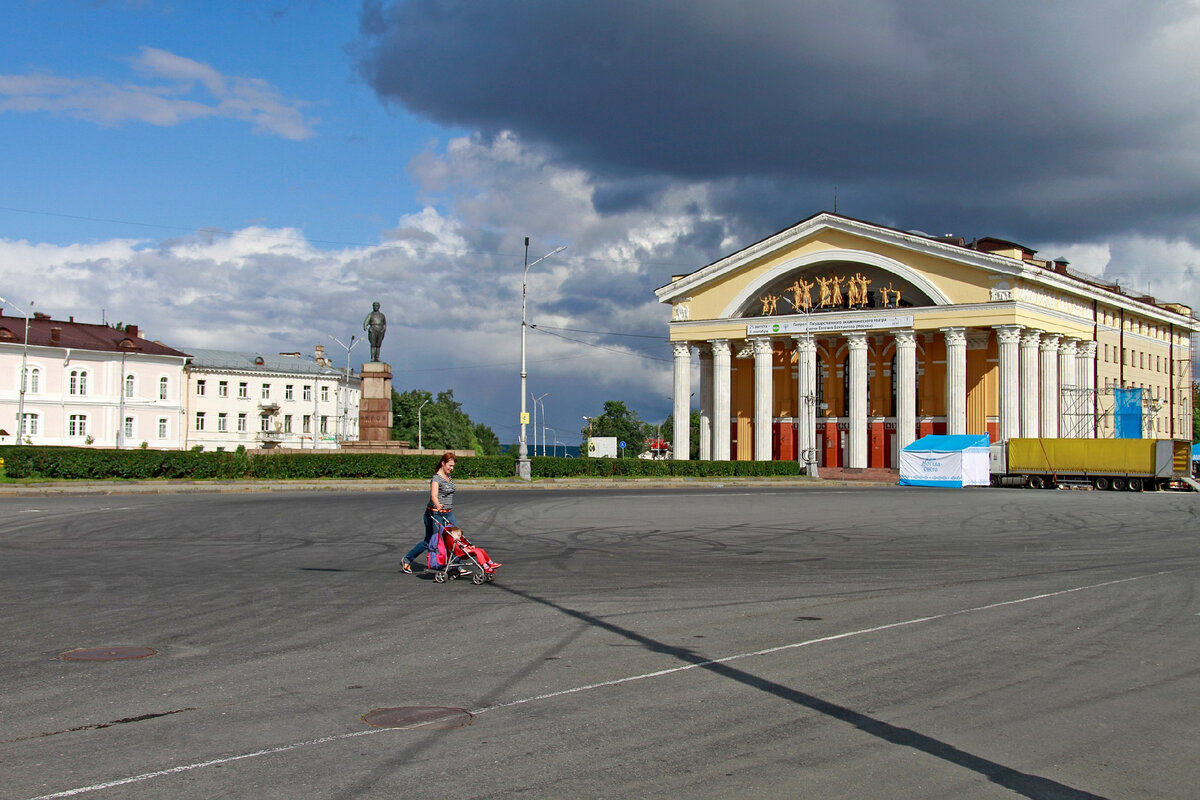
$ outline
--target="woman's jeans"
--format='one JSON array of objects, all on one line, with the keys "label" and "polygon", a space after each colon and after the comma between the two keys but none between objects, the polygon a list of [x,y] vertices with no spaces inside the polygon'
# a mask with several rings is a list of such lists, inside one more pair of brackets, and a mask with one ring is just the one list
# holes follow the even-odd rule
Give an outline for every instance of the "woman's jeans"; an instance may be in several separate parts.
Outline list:
[{"label": "woman's jeans", "polygon": [[429,544],[435,532],[439,530],[439,526],[452,525],[457,527],[457,522],[452,509],[442,514],[427,508],[424,513],[425,536],[423,540],[417,543],[404,557],[404,561],[411,563],[424,552],[429,549]]}]

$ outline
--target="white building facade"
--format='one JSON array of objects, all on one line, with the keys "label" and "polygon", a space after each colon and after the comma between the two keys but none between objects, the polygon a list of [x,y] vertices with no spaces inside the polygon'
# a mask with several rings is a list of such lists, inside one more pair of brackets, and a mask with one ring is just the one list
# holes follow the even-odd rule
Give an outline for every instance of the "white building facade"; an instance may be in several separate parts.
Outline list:
[{"label": "white building facade", "polygon": [[[0,431],[0,443],[13,444],[23,441],[33,445],[123,448],[179,449],[184,445],[183,400],[187,354],[144,338],[134,325],[115,327],[51,319],[45,314],[34,314],[28,321],[0,313]],[[22,365],[26,374],[22,393]]]},{"label": "white building facade", "polygon": [[209,450],[259,449],[280,447],[298,449],[335,449],[345,440],[357,440],[361,379],[334,368],[319,345],[311,360],[298,353],[269,356],[262,353],[193,349],[187,372],[185,447]]}]

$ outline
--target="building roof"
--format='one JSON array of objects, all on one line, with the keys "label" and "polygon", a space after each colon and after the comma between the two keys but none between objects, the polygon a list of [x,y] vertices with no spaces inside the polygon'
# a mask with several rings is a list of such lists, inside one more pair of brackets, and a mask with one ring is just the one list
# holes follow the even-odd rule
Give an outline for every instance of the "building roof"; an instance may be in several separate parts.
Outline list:
[{"label": "building roof", "polygon": [[[104,324],[80,323],[73,320],[55,320],[46,315],[36,313],[28,319],[28,346],[35,346],[107,352],[125,352],[159,356],[186,358],[188,354],[143,337],[136,325],[113,327]],[[0,308],[0,344],[25,344],[26,319],[22,317],[5,316]]]},{"label": "building roof", "polygon": [[245,372],[283,372],[308,375],[342,377],[345,371],[328,366],[323,366],[303,357],[288,355],[271,355],[263,353],[204,349],[191,349],[191,363],[192,367]]}]

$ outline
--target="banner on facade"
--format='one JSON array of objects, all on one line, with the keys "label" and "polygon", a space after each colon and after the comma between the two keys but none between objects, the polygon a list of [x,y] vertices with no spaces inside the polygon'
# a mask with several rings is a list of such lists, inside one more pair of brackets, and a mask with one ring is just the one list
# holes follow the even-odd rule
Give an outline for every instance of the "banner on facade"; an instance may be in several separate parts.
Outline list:
[{"label": "banner on facade", "polygon": [[880,315],[830,319],[807,319],[794,321],[753,323],[747,325],[747,336],[778,335],[804,333],[825,333],[870,330],[911,329],[914,323],[914,315]]}]

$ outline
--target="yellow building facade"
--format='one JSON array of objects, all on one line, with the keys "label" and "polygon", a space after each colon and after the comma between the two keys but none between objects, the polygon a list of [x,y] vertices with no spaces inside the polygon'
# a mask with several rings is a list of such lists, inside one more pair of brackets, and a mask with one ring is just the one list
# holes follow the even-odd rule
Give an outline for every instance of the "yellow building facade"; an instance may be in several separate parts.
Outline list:
[{"label": "yellow building facade", "polygon": [[1145,437],[1190,439],[1192,410],[1191,337],[1200,327],[1187,306],[1126,294],[1120,287],[1070,272],[1065,262],[1039,261],[1032,250],[1000,239],[965,240],[903,231],[823,212],[657,289],[657,298],[671,307],[670,337],[674,355],[674,449],[677,458],[688,456],[692,358],[698,353],[701,460],[810,460],[821,466],[895,468],[899,449],[926,433],[987,434],[995,441],[1016,437],[1113,437],[1113,388],[1142,388]]}]

